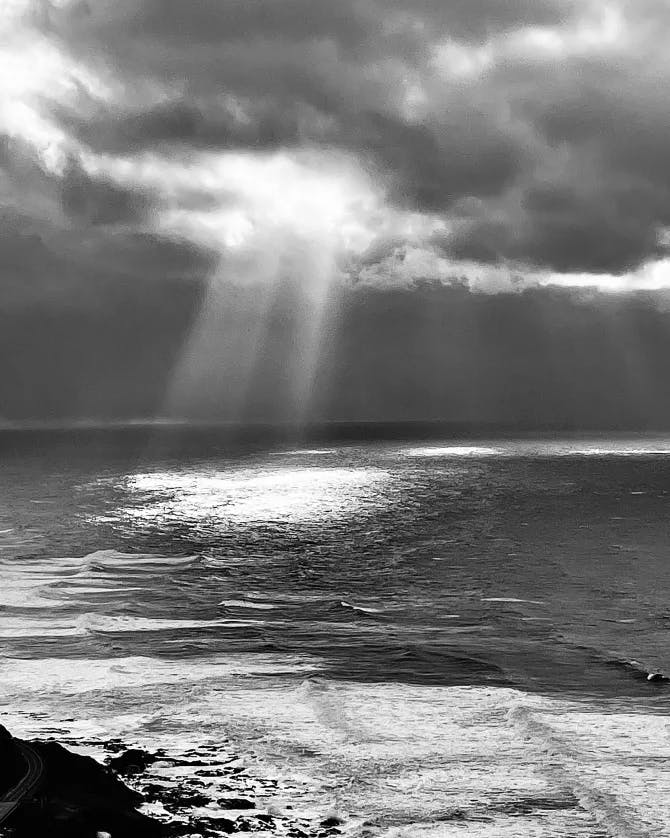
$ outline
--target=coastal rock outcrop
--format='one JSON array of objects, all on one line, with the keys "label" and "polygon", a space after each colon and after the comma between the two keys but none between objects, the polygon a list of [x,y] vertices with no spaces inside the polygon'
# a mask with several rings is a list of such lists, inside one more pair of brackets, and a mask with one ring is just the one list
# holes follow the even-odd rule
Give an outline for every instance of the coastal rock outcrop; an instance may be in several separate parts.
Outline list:
[{"label": "coastal rock outcrop", "polygon": [[130,789],[109,769],[89,757],[73,753],[56,742],[28,742],[14,737],[0,725],[0,798],[6,814],[2,827],[15,838],[33,838],[38,835],[48,835],[52,838],[91,838],[104,833],[125,838],[159,838],[165,834],[165,825],[137,811],[143,800],[142,794]]}]

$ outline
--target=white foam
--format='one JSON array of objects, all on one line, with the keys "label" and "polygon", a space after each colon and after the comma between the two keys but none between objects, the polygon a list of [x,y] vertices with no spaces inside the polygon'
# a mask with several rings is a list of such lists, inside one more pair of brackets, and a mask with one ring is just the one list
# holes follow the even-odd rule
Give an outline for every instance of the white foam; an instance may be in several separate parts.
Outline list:
[{"label": "white foam", "polygon": [[247,608],[261,610],[272,610],[278,608],[279,606],[267,603],[256,602],[244,600],[224,600],[219,603],[219,605],[226,607]]},{"label": "white foam", "polygon": [[381,613],[381,609],[374,608],[361,606],[352,604],[346,601],[342,600],[341,603],[342,606],[358,611],[372,614]]},{"label": "white foam", "polygon": [[101,614],[84,614],[77,617],[77,624],[85,630],[99,632],[148,632],[202,628],[210,628],[218,626],[242,626],[258,624],[264,624],[266,621],[256,620],[230,620],[222,619],[210,620],[147,618],[126,615],[112,616]]},{"label": "white foam", "polygon": [[483,446],[449,445],[443,446],[421,447],[407,449],[402,452],[405,456],[412,457],[424,457],[428,458],[437,457],[486,457],[495,455],[501,453],[501,449],[493,447]]},{"label": "white foam", "polygon": [[[310,659],[241,656],[198,661],[162,661],[146,658],[127,658],[114,661],[5,661],[0,666],[4,699],[9,702],[17,731],[38,735],[40,720],[27,715],[33,708],[45,714],[46,728],[73,715],[71,695],[77,694],[77,718],[86,719],[85,730],[104,730],[146,747],[178,748],[206,744],[220,746],[223,731],[229,745],[258,775],[283,777],[293,789],[290,798],[295,814],[341,812],[349,824],[368,820],[371,836],[446,836],[464,834],[478,838],[570,835],[585,838],[604,830],[615,838],[640,838],[666,834],[670,816],[670,750],[665,717],[643,712],[617,711],[617,707],[542,698],[507,689],[332,682],[316,677],[296,684],[295,674],[312,666]],[[512,816],[504,806],[537,797],[564,799],[572,793],[580,806]],[[465,821],[438,819],[453,810],[463,810]],[[16,691],[24,690],[23,710],[17,713]],[[288,679],[277,676],[281,668],[290,673]]]},{"label": "white foam", "polygon": [[76,635],[82,633],[75,620],[60,620],[53,618],[37,619],[23,618],[16,618],[0,616],[0,637],[4,638],[23,637],[38,637],[45,638],[53,636],[61,636]]},{"label": "white foam", "polygon": [[150,577],[171,568],[184,568],[202,560],[196,556],[168,556],[144,553],[128,554],[110,550],[102,550],[80,557],[69,557],[9,559],[0,562],[0,606],[27,609],[51,609],[77,601],[73,596],[120,593],[126,594],[146,590],[143,586],[128,584],[126,580],[140,581],[142,576]]},{"label": "white foam", "polygon": [[[308,656],[270,655],[251,656],[241,654],[188,660],[168,660],[142,656],[104,659],[48,658],[34,660],[0,657],[0,681],[3,685],[3,696],[58,694],[65,696],[93,691],[143,688],[151,684],[181,684],[213,679],[266,674],[278,671],[296,673],[313,671],[319,667]],[[153,694],[152,699],[160,706],[160,698]]]},{"label": "white foam", "polygon": [[324,448],[320,449],[316,448],[314,449],[295,449],[278,452],[272,452],[273,456],[295,456],[308,455],[312,456],[317,455],[328,455],[338,453],[337,449],[329,448]]},{"label": "white foam", "polygon": [[121,567],[131,569],[138,566],[175,567],[188,566],[198,561],[198,556],[170,556],[144,553],[130,554],[123,553],[113,550],[101,550],[87,555],[82,561],[89,566],[96,565],[111,568]]},{"label": "white foam", "polygon": [[513,603],[523,603],[541,605],[546,605],[545,601],[527,599],[511,597],[489,597],[487,598],[482,598],[481,601],[484,602]]}]

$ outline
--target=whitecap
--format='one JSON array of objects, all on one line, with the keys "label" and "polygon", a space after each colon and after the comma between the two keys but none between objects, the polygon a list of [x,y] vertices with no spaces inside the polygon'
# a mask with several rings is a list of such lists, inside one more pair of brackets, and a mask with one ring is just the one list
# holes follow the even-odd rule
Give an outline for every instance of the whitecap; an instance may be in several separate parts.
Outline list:
[{"label": "whitecap", "polygon": [[482,598],[481,601],[484,602],[513,603],[523,603],[541,605],[546,605],[546,601],[541,601],[535,600],[518,598],[510,597],[490,597],[488,598]]},{"label": "whitecap", "polygon": [[17,696],[33,696],[39,699],[46,695],[52,698],[98,690],[142,689],[152,684],[190,683],[219,678],[269,674],[279,671],[283,673],[308,673],[317,669],[320,665],[305,655],[268,654],[262,655],[233,654],[188,660],[169,660],[146,656],[134,656],[101,660],[93,658],[63,658],[17,659],[0,656],[0,680],[3,685],[3,696],[11,705]]},{"label": "whitecap", "polygon": [[[149,618],[121,615],[115,616],[96,614],[82,614],[77,619],[78,625],[90,631],[97,632],[148,632],[204,628],[209,628],[226,625],[230,626],[239,625],[240,621],[219,619],[213,620]],[[250,622],[257,623],[264,623],[264,621],[244,621],[244,626]]]},{"label": "whitecap", "polygon": [[405,456],[412,457],[484,457],[493,456],[500,453],[500,449],[486,446],[445,445],[441,446],[411,448],[402,452]]},{"label": "whitecap", "polygon": [[339,603],[344,607],[349,608],[361,612],[374,614],[381,613],[381,609],[374,608],[361,606],[352,604],[343,600]]},{"label": "whitecap", "polygon": [[278,608],[279,606],[267,603],[255,602],[244,600],[224,600],[219,603],[220,606],[229,607],[245,608],[261,610],[272,610]]}]

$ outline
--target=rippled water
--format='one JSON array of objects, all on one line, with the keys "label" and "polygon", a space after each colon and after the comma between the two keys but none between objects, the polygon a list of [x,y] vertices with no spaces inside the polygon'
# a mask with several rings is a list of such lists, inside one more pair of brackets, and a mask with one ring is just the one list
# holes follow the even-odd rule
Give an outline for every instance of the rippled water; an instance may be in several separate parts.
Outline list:
[{"label": "rippled water", "polygon": [[277,777],[284,797],[276,805],[292,805],[317,819],[335,807],[355,835],[670,835],[670,772],[667,716],[669,689],[646,673],[670,672],[668,522],[670,507],[670,440],[657,438],[341,444],[321,448],[240,446],[204,434],[156,439],[122,434],[72,436],[3,436],[0,500],[0,664],[6,719],[19,731],[37,735],[54,729],[80,740],[115,735],[145,746],[202,746],[226,740],[243,752],[256,774]]}]

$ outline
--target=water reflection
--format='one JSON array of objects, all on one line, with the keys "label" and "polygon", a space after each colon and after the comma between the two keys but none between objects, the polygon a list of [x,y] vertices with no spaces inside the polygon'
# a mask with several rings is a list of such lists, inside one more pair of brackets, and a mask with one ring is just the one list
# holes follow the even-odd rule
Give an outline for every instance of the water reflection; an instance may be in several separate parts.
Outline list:
[{"label": "water reflection", "polygon": [[405,451],[406,456],[413,457],[482,457],[493,456],[501,452],[498,448],[479,446],[449,445],[445,446],[417,447]]},{"label": "water reflection", "polygon": [[448,444],[425,446],[411,446],[401,450],[406,457],[419,458],[487,458],[492,457],[503,458],[533,458],[542,459],[554,457],[615,457],[663,456],[670,455],[670,441],[667,437],[646,439],[634,438],[612,438],[538,439],[493,441],[493,443],[473,445],[459,444]]},{"label": "water reflection", "polygon": [[155,521],[162,518],[177,519],[214,519],[231,522],[255,524],[266,522],[292,523],[321,521],[350,515],[374,499],[381,485],[387,481],[389,474],[382,469],[308,468],[265,470],[252,468],[232,471],[208,470],[175,470],[136,474],[128,478],[126,488],[132,497],[123,512],[135,518]]}]

